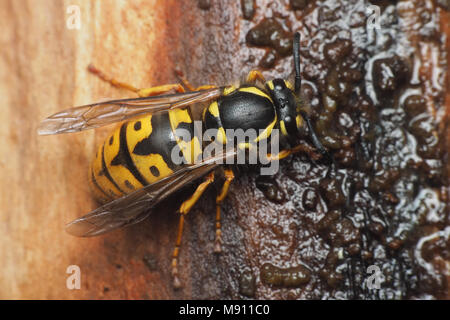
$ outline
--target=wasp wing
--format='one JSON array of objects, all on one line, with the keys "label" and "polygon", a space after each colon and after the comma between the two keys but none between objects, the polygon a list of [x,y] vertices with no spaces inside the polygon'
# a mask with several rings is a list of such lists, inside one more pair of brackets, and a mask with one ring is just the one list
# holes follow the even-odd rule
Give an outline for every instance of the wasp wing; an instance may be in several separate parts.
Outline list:
[{"label": "wasp wing", "polygon": [[94,128],[121,121],[141,115],[151,113],[155,113],[185,107],[191,104],[208,101],[217,98],[221,95],[223,87],[183,93],[163,95],[143,98],[139,98],[116,100],[108,101],[67,109],[52,115],[41,122],[37,132],[41,135],[45,135],[75,132]]},{"label": "wasp wing", "polygon": [[216,168],[226,161],[226,158],[235,157],[236,151],[228,151],[217,156],[211,157],[193,165],[189,165],[167,177],[163,179],[108,203],[94,210],[86,215],[71,222],[66,225],[66,231],[74,236],[86,237],[99,235],[117,228],[133,224],[141,221],[147,217],[151,212],[151,208],[174,192],[178,190],[187,184],[200,178]]}]

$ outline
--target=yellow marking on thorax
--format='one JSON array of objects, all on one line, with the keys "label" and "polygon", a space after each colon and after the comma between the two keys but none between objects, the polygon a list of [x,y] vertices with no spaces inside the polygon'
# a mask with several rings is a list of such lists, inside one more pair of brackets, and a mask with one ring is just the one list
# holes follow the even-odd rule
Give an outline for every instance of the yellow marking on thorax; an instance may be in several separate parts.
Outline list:
[{"label": "yellow marking on thorax", "polygon": [[[214,117],[219,119],[219,110],[217,101],[213,101],[209,106],[209,107],[204,109],[203,114],[203,121],[205,121],[206,115],[207,111],[208,112]],[[223,144],[226,144],[226,136],[225,131],[223,127],[221,127],[217,129],[217,133],[215,137],[216,141],[217,141]]]},{"label": "yellow marking on thorax", "polygon": [[239,88],[239,91],[243,92],[247,92],[250,93],[264,97],[268,99],[272,102],[272,100],[269,95],[268,95],[260,89],[256,87],[246,87],[242,88]]},{"label": "yellow marking on thorax", "polygon": [[204,108],[202,112],[202,120],[204,123],[205,119],[206,113],[208,111],[209,107],[208,108]]},{"label": "yellow marking on thorax", "polygon": [[296,124],[298,129],[299,129],[303,126],[304,122],[302,117],[300,116],[302,115],[297,115],[296,118]]},{"label": "yellow marking on thorax", "polygon": [[217,101],[213,101],[215,102],[211,103],[208,109],[208,110],[214,117],[218,118],[219,116],[219,110]]},{"label": "yellow marking on thorax", "polygon": [[236,90],[236,88],[233,84],[232,86],[226,87],[223,91],[223,95],[228,95]]},{"label": "yellow marking on thorax", "polygon": [[[215,101],[211,103],[207,110],[210,114],[216,118],[219,118],[220,116],[219,112],[218,103],[219,102]],[[226,135],[225,131],[223,127],[221,127],[217,129],[216,140],[217,141],[223,144],[226,144]]]},{"label": "yellow marking on thorax", "polygon": [[253,145],[251,143],[245,142],[241,142],[243,143],[238,143],[238,148],[242,150],[246,149],[250,150],[253,149]]},{"label": "yellow marking on thorax", "polygon": [[219,127],[217,133],[216,140],[224,145],[228,142],[227,141],[226,133],[223,127]]},{"label": "yellow marking on thorax", "polygon": [[286,136],[288,135],[285,125],[284,121],[282,119],[280,122],[280,128],[283,135]]},{"label": "yellow marking on thorax", "polygon": [[277,116],[276,113],[274,119],[255,140],[255,142],[257,142],[266,139],[270,136],[275,125],[277,121]]}]

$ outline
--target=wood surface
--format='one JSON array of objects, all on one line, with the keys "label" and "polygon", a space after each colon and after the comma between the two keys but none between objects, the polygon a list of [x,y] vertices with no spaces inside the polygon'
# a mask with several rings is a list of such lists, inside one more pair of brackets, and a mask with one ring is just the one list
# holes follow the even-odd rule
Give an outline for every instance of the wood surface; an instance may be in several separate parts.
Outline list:
[{"label": "wood surface", "polygon": [[[226,265],[230,261],[213,255],[214,206],[212,201],[213,191],[202,202],[201,209],[194,209],[188,218],[181,257],[183,289],[177,291],[172,288],[169,265],[177,228],[176,203],[169,203],[149,219],[139,224],[101,237],[82,239],[69,236],[64,229],[64,224],[97,207],[88,188],[87,173],[91,158],[111,127],[73,134],[41,137],[35,131],[43,118],[67,107],[95,102],[102,99],[132,97],[129,92],[112,87],[87,72],[87,65],[91,63],[121,80],[139,87],[145,87],[177,81],[173,70],[179,66],[197,86],[206,83],[223,84],[233,80],[255,65],[241,60],[247,49],[240,49],[247,22],[242,20],[239,1],[218,1],[207,11],[199,9],[197,2],[172,0],[156,1],[19,0],[0,0],[0,134],[2,141],[0,148],[0,262],[0,299],[148,299],[241,297],[232,283],[239,275],[236,265]],[[265,244],[258,241],[259,233],[247,227],[256,223],[253,216],[243,217],[241,213],[250,208],[262,208],[257,203],[263,202],[270,212],[278,212],[277,205],[266,202],[244,178],[237,182],[229,203],[225,208],[234,208],[224,220],[225,255],[260,260],[258,249]],[[81,269],[81,290],[68,290],[66,268],[75,264]],[[77,4],[81,10],[81,29],[67,29],[67,7]],[[227,230],[240,223],[242,233],[240,239],[226,238]],[[272,298],[269,289],[260,289],[257,297]],[[287,74],[288,70],[280,67],[274,72]],[[246,197],[232,197],[235,192]],[[270,222],[261,221],[260,226]]]},{"label": "wood surface", "polygon": [[[97,146],[111,128],[75,134],[43,137],[36,134],[38,123],[45,117],[66,107],[91,103],[102,99],[134,97],[129,92],[111,87],[87,72],[88,63],[93,63],[121,80],[139,87],[146,87],[176,81],[174,70],[178,65],[190,74],[192,81],[212,81],[223,77],[214,59],[207,61],[208,55],[217,53],[218,48],[209,49],[213,36],[221,36],[215,27],[212,33],[205,32],[205,11],[198,9],[196,1],[68,1],[9,1],[1,0],[0,4],[1,50],[0,56],[1,130],[3,141],[1,148],[1,240],[0,259],[2,266],[0,281],[0,298],[38,299],[147,298],[151,299],[174,297],[168,267],[175,238],[178,218],[173,210],[171,214],[160,214],[156,225],[151,221],[98,238],[82,239],[69,236],[64,229],[64,224],[95,208],[87,183],[88,166]],[[69,265],[78,265],[81,270],[81,290],[66,289],[66,270]],[[81,13],[81,29],[68,29],[66,23],[69,16],[66,9],[71,5],[78,5]],[[162,264],[156,268],[165,272],[150,272],[142,258],[151,253]],[[181,291],[177,297],[188,297],[190,291]],[[214,20],[213,12],[209,12],[209,23]],[[224,51],[232,50],[233,42]],[[207,75],[201,72],[209,66]],[[228,34],[227,39],[233,39],[233,35]]]}]

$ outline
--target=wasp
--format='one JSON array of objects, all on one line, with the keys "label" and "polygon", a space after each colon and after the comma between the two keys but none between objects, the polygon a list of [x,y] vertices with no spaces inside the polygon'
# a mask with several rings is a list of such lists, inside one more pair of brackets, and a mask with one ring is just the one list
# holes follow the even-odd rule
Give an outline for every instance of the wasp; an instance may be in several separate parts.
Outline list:
[{"label": "wasp", "polygon": [[[180,75],[182,83],[139,89],[109,77],[90,64],[89,70],[114,86],[127,89],[138,94],[138,98],[116,100],[75,107],[57,113],[45,119],[40,125],[38,133],[42,135],[75,132],[94,128],[117,122],[123,122],[100,146],[91,164],[89,174],[91,186],[95,196],[103,205],[84,216],[67,224],[66,229],[70,234],[83,237],[99,235],[114,229],[136,223],[146,218],[158,203],[186,185],[202,179],[192,196],[181,203],[178,232],[172,258],[171,269],[175,288],[180,286],[177,261],[179,254],[185,216],[191,209],[214,179],[219,167],[223,167],[224,182],[216,198],[215,239],[214,251],[221,252],[221,217],[220,206],[226,197],[231,183],[235,177],[232,166],[224,165],[222,160],[236,156],[236,149],[195,161],[205,148],[194,134],[194,120],[189,106],[203,103],[202,122],[204,130],[215,129],[218,133],[215,143],[225,144],[227,140],[227,129],[254,129],[260,132],[255,141],[268,140],[277,128],[285,142],[278,153],[266,155],[271,161],[280,160],[294,153],[301,151],[320,157],[328,154],[315,133],[301,94],[300,59],[300,33],[294,33],[293,54],[295,76],[294,85],[283,79],[266,80],[260,71],[253,69],[239,86],[222,86],[206,85],[195,88]],[[170,157],[174,148],[186,159],[185,163],[175,164]],[[191,133],[191,140],[181,139],[176,133],[180,127]],[[315,148],[302,142],[306,133]],[[239,148],[248,148],[249,144],[242,144]]]}]

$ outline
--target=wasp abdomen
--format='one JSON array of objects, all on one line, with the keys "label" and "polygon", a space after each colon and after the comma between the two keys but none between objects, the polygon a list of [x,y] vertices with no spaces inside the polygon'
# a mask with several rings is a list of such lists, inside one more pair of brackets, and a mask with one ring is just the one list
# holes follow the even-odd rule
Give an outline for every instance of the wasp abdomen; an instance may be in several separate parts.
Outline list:
[{"label": "wasp abdomen", "polygon": [[[146,116],[123,124],[110,135],[100,147],[91,166],[90,178],[92,188],[98,200],[104,202],[115,199],[166,177],[181,167],[185,163],[192,163],[201,152],[200,144],[197,137],[194,137],[194,125],[188,109],[178,109],[172,111]],[[191,140],[185,141],[175,133],[179,129],[184,129]],[[174,152],[186,160],[181,163],[174,163],[172,156]]]}]

